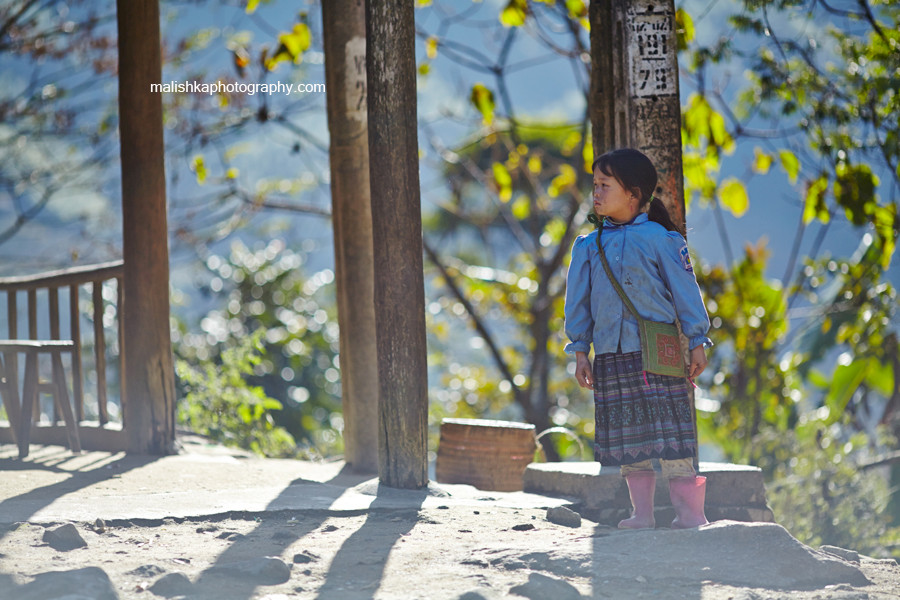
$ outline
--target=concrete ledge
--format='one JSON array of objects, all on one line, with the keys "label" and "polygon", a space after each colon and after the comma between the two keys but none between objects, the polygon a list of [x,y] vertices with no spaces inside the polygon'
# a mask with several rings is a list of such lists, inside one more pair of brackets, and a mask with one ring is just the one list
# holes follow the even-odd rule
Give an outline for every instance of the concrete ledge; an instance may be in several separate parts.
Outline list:
[{"label": "concrete ledge", "polygon": [[[602,467],[598,462],[565,462],[561,463],[531,463],[524,473],[524,492],[572,498],[579,506],[579,511],[586,517],[599,522],[613,525],[630,514],[631,506],[626,484],[617,467]],[[774,522],[774,516],[767,504],[763,477],[760,468],[745,465],[701,462],[700,474],[707,477],[706,514],[710,520],[726,519],[749,522]],[[669,523],[675,516],[669,498],[667,482],[660,477],[657,481],[655,499],[657,523]]]}]

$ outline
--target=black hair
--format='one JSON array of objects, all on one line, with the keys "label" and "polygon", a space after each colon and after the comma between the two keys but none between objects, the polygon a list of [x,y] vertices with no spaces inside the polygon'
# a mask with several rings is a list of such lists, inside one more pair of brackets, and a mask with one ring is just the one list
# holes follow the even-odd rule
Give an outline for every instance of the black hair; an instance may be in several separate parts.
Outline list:
[{"label": "black hair", "polygon": [[635,195],[639,201],[639,207],[642,211],[649,203],[648,219],[658,223],[670,231],[680,232],[662,201],[654,195],[658,180],[657,172],[651,160],[644,154],[636,149],[628,148],[621,148],[605,153],[595,160],[592,166],[592,171],[599,167],[601,172],[616,179],[626,191]]}]

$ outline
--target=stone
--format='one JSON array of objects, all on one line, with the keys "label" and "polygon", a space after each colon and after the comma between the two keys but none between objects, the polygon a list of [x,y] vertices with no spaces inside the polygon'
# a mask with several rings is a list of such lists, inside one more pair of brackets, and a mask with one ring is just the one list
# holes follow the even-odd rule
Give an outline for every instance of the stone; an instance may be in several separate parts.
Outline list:
[{"label": "stone", "polygon": [[193,585],[189,578],[184,573],[176,571],[163,576],[152,585],[149,590],[156,595],[168,598],[189,595],[193,590]]},{"label": "stone", "polygon": [[[708,581],[719,584],[754,587],[760,584],[760,574],[765,574],[765,587],[791,589],[847,583],[857,586],[866,586],[870,582],[856,566],[805,546],[793,537],[780,525],[769,523],[750,523],[731,521],[720,521],[697,529],[679,530],[660,529],[620,532],[598,539],[604,551],[604,570],[619,577],[633,579],[642,575],[652,584],[663,584],[676,572],[680,579],[697,582]],[[666,568],[653,570],[634,561],[633,556],[647,556],[649,549],[677,548],[677,553],[666,554]]]},{"label": "stone", "polygon": [[234,577],[249,578],[255,583],[263,585],[274,585],[286,582],[290,579],[291,566],[276,557],[262,557],[254,559],[220,565],[213,568],[214,572]]},{"label": "stone", "polygon": [[581,515],[574,511],[564,506],[552,507],[547,510],[546,517],[547,521],[556,524],[569,527],[578,528],[581,526],[582,520]]},{"label": "stone", "polygon": [[58,551],[70,551],[78,548],[87,547],[87,544],[73,524],[69,523],[58,527],[54,529],[49,529],[44,532],[42,540]]},{"label": "stone", "polygon": [[849,562],[856,563],[860,563],[860,556],[858,552],[830,545],[821,545],[819,550],[826,553],[843,559]]},{"label": "stone", "polygon": [[318,560],[320,557],[308,551],[305,550],[300,553],[295,554],[293,558],[293,564],[306,564]]},{"label": "stone", "polygon": [[500,596],[490,589],[479,589],[477,590],[472,590],[459,596],[457,600],[499,600]]},{"label": "stone", "polygon": [[106,532],[106,525],[103,519],[97,518],[94,523],[93,527],[95,532],[101,534]]},{"label": "stone", "polygon": [[152,578],[164,574],[166,570],[156,565],[149,564],[147,565],[143,565],[125,574],[145,578]]},{"label": "stone", "polygon": [[532,524],[528,523],[524,524],[521,524],[515,525],[511,528],[515,531],[528,531],[536,529],[534,528],[536,527]]},{"label": "stone", "polygon": [[118,594],[108,576],[103,570],[97,567],[88,567],[70,571],[61,571],[49,572],[36,575],[33,581],[19,588],[13,597],[17,600],[119,600]]},{"label": "stone", "polygon": [[526,583],[511,588],[510,593],[528,598],[532,600],[543,600],[552,598],[554,600],[580,600],[583,598],[579,591],[570,584],[562,580],[537,573],[532,573]]}]

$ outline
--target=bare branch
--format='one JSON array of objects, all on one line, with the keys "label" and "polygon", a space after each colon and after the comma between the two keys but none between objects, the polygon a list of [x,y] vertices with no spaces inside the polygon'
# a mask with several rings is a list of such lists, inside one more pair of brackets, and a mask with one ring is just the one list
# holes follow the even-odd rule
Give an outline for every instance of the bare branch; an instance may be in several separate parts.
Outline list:
[{"label": "bare branch", "polygon": [[506,380],[513,386],[514,395],[518,401],[521,395],[521,390],[514,381],[514,377],[508,365],[501,355],[499,348],[487,329],[482,318],[478,315],[470,301],[465,296],[446,266],[445,266],[427,240],[423,239],[423,246],[430,261],[437,267],[451,292],[462,305],[472,321],[473,326],[487,345],[493,359],[498,369]]}]

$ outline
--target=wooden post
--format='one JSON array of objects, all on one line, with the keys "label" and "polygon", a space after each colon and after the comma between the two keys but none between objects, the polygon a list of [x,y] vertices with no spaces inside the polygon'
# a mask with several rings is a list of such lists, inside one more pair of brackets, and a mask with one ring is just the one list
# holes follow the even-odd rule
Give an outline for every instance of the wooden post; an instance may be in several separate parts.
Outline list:
[{"label": "wooden post", "polygon": [[175,410],[174,375],[169,318],[169,275],[162,111],[160,94],[150,92],[150,84],[161,82],[161,62],[158,0],[117,0],[117,13],[119,56],[119,97],[123,206],[124,301],[126,314],[121,316],[127,348],[125,406],[130,452],[164,454],[173,452]]},{"label": "wooden post", "polygon": [[338,316],[340,328],[340,358],[344,428],[345,461],[356,472],[375,473],[378,469],[378,373],[374,299],[374,272],[369,170],[366,88],[366,50],[365,7],[363,0],[333,0],[322,4],[328,115],[330,138],[330,163]]},{"label": "wooden post", "polygon": [[590,7],[592,59],[591,102],[590,109],[595,157],[617,147],[631,147],[641,150],[652,160],[659,174],[657,193],[666,205],[674,222],[684,231],[685,220],[680,122],[680,110],[674,0],[593,0]]},{"label": "wooden post", "polygon": [[414,37],[414,5],[408,0],[366,0],[367,76],[370,172],[373,232],[375,318],[378,355],[379,389],[379,477],[385,486],[415,490],[427,486],[427,371],[424,302],[423,247],[422,241],[417,130],[416,75]]}]

